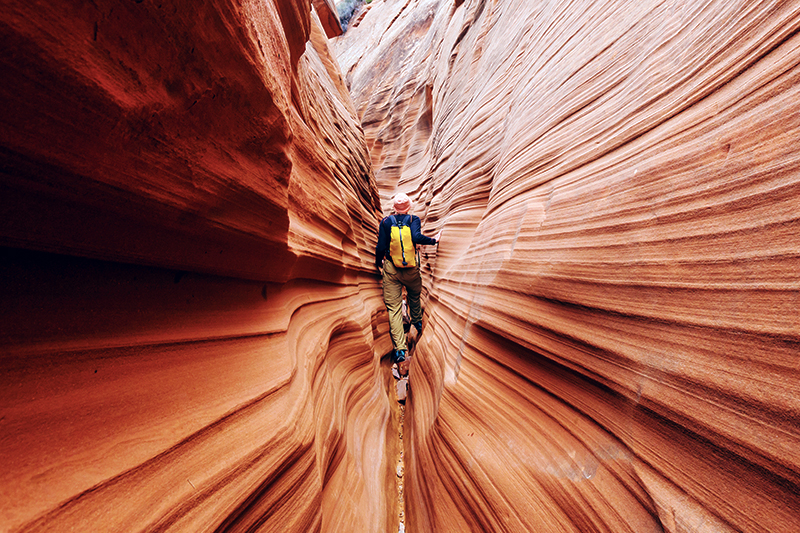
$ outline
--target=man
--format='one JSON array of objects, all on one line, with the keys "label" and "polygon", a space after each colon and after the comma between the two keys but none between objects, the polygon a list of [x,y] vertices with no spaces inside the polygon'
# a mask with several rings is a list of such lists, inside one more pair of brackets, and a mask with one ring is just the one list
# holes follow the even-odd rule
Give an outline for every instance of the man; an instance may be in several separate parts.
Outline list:
[{"label": "man", "polygon": [[[412,205],[407,194],[399,193],[393,199],[394,215],[385,218],[381,221],[376,249],[376,266],[382,275],[384,300],[389,315],[390,331],[395,350],[393,362],[398,363],[405,361],[408,349],[402,316],[402,288],[405,287],[407,292],[407,304],[412,325],[417,331],[418,336],[422,331],[422,311],[420,303],[420,295],[422,287],[419,265],[415,259],[417,245],[438,245],[437,239],[423,235],[421,231],[421,222],[419,217],[408,214]],[[411,266],[396,266],[391,255],[393,228],[399,224],[410,227],[410,237],[413,242],[413,250],[405,250],[406,259]],[[395,237],[401,232],[395,231]]]}]

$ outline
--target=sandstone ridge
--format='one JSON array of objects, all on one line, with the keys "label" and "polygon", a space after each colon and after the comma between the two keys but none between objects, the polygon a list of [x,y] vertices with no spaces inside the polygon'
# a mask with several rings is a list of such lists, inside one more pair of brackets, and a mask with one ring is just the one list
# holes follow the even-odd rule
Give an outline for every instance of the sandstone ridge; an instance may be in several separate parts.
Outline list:
[{"label": "sandstone ridge", "polygon": [[[0,314],[0,531],[169,531],[396,532],[400,515],[408,532],[784,532],[800,530],[800,317],[800,156],[795,146],[800,128],[800,2],[688,2],[423,0],[370,2],[343,36],[330,0],[170,2],[105,0],[42,4],[12,0],[5,5],[0,64]],[[401,424],[386,359],[392,344],[373,259],[377,223],[397,190],[411,195],[426,234],[444,233],[440,247],[423,251],[425,328],[411,365],[411,390]]]},{"label": "sandstone ridge", "polygon": [[391,407],[377,368],[389,342],[372,259],[379,202],[362,132],[320,20],[322,8],[306,2],[164,2],[103,0],[89,3],[6,3],[0,36],[3,41],[0,212],[2,330],[0,340],[0,531],[340,531],[343,523],[357,531],[379,531],[397,523],[392,492],[394,457],[384,459]]},{"label": "sandstone ridge", "polygon": [[424,261],[428,324],[412,368],[412,396],[407,413],[406,499],[409,531],[670,531],[794,531],[800,529],[800,384],[796,363],[800,354],[800,156],[796,148],[799,126],[800,2],[705,2],[511,2],[422,0],[398,2],[376,0],[356,27],[334,40],[336,53],[362,123],[383,205],[398,190],[412,195],[428,234],[443,230],[442,245]]}]

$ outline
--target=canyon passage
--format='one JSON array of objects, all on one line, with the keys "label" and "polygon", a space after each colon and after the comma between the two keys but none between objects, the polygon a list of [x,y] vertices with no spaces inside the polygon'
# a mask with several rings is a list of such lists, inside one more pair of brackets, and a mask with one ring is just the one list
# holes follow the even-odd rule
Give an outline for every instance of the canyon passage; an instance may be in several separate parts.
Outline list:
[{"label": "canyon passage", "polygon": [[[331,0],[109,0],[49,2],[4,1],[0,35],[0,280],[0,532],[72,531],[447,532],[800,532],[800,1],[683,0],[380,0],[354,4],[346,21]],[[374,257],[378,224],[398,191],[408,195],[427,235],[442,234],[438,247],[420,247],[424,327],[411,359],[408,399],[401,405],[395,399],[388,319]]]}]

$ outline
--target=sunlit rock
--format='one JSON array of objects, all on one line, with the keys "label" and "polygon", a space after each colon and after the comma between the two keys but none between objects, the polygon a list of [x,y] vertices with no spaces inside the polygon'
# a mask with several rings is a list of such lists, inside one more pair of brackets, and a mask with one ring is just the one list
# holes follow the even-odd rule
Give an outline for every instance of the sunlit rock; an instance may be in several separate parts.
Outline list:
[{"label": "sunlit rock", "polygon": [[383,204],[397,190],[413,195],[426,232],[444,231],[441,245],[423,258],[427,296],[426,331],[412,366],[412,391],[407,414],[406,502],[410,531],[775,531],[800,530],[800,384],[797,371],[800,342],[800,183],[799,2],[505,2],[421,0],[412,3],[374,1],[361,22],[335,41],[338,60],[363,126]]},{"label": "sunlit rock", "polygon": [[[0,130],[0,519],[3,531],[398,531],[400,515],[409,532],[800,531],[800,383],[796,367],[800,349],[800,206],[798,2],[502,2],[429,0],[369,3],[339,38],[329,1],[166,2],[101,0],[86,4],[9,2],[4,8]],[[427,235],[443,230],[441,246],[423,251],[426,313],[402,427],[384,355],[392,346],[372,256],[377,222],[397,190],[411,194]]]}]

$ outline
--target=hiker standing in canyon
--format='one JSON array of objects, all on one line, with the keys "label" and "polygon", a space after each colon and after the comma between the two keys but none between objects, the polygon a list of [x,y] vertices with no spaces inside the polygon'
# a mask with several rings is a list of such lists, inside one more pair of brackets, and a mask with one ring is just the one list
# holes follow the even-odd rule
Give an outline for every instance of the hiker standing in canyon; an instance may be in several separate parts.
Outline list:
[{"label": "hiker standing in canyon", "polygon": [[379,226],[379,233],[376,248],[376,265],[382,276],[384,301],[389,314],[390,332],[394,347],[393,363],[399,364],[405,361],[408,351],[407,341],[403,325],[402,308],[402,288],[406,287],[408,308],[412,325],[416,330],[416,335],[421,334],[423,315],[420,302],[422,284],[416,245],[438,245],[438,239],[422,235],[420,217],[409,214],[412,204],[408,196],[399,192],[392,200],[394,214],[383,218]]}]

